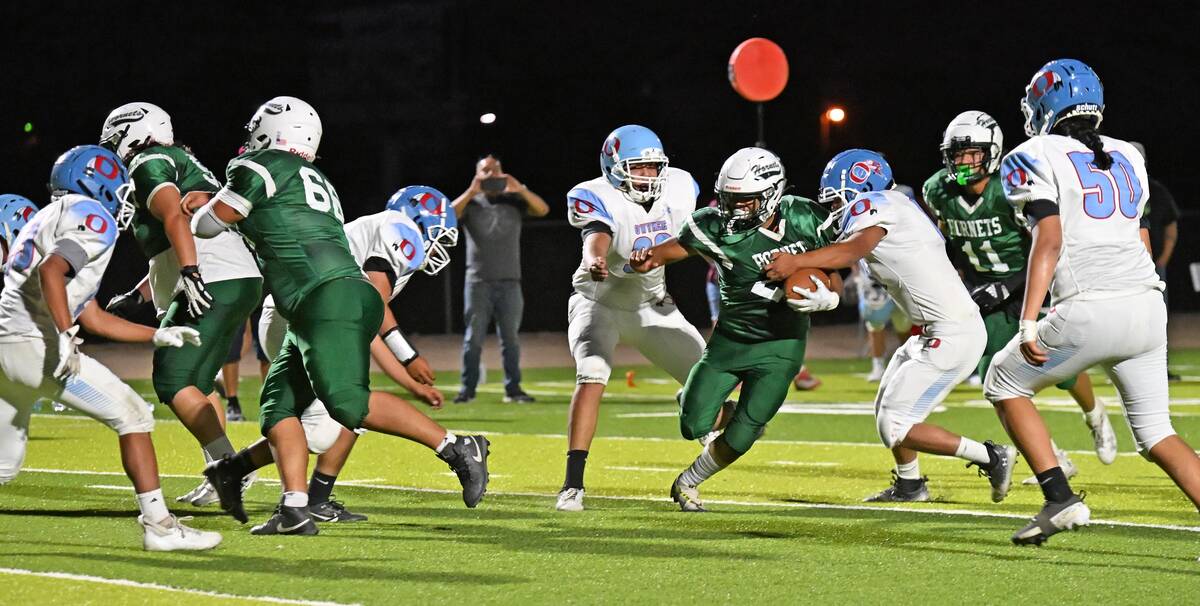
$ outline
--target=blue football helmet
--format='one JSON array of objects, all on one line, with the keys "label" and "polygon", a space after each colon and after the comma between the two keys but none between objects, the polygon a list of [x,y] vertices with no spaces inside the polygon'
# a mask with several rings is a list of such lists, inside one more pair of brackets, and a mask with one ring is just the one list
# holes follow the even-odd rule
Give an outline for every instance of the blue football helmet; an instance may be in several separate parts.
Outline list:
[{"label": "blue football helmet", "polygon": [[458,241],[457,219],[454,210],[445,194],[432,187],[417,185],[402,188],[391,196],[386,205],[386,209],[404,212],[418,225],[425,241],[426,261],[421,269],[425,273],[431,275],[437,274],[450,263],[448,248],[456,245]]},{"label": "blue football helmet", "polygon": [[830,209],[830,216],[821,229],[829,225],[840,225],[839,218],[856,198],[860,194],[891,189],[895,186],[892,170],[884,157],[877,152],[863,149],[851,149],[842,152],[833,157],[826,166],[820,179],[817,201]]},{"label": "blue football helmet", "polygon": [[115,219],[119,229],[126,229],[132,221],[135,208],[128,199],[132,190],[125,166],[114,152],[97,145],[81,145],[68,150],[57,159],[52,169],[49,186],[53,196],[71,193],[82,195],[95,200],[105,207]]},{"label": "blue football helmet", "polygon": [[39,209],[28,199],[22,196],[14,194],[2,194],[0,198],[0,238],[3,242],[4,250],[10,250],[13,242],[21,230]]},{"label": "blue football helmet", "polygon": [[[666,172],[669,162],[659,138],[653,131],[638,125],[624,125],[612,131],[605,140],[600,153],[600,161],[602,173],[609,182],[629,199],[639,204],[651,204],[659,198],[666,180]],[[656,164],[658,168],[657,176],[635,176],[630,173],[631,164]]]},{"label": "blue football helmet", "polygon": [[1072,59],[1058,59],[1045,64],[1034,76],[1025,89],[1025,94],[1020,103],[1025,119],[1024,130],[1029,137],[1049,134],[1058,122],[1069,117],[1082,116],[1094,116],[1096,127],[1101,123],[1104,106],[1102,82],[1092,68],[1080,61]]}]

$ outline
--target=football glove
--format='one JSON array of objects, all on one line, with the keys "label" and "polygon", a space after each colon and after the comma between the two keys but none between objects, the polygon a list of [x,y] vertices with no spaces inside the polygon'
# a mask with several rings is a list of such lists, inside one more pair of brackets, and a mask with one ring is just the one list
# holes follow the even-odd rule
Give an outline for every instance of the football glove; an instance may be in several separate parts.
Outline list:
[{"label": "football glove", "polygon": [[194,318],[199,318],[210,308],[213,298],[206,288],[205,283],[196,264],[181,267],[180,273],[182,278],[183,291],[187,300],[187,308],[190,315]]},{"label": "football glove", "polygon": [[76,336],[79,328],[76,324],[58,334],[58,361],[53,374],[55,378],[64,381],[80,372],[80,355],[77,347],[83,342]]},{"label": "football glove", "polygon": [[111,314],[124,319],[128,319],[137,314],[139,308],[145,304],[146,302],[139,289],[135,289],[126,293],[115,296],[109,301],[105,307],[106,311]]},{"label": "football glove", "polygon": [[813,276],[812,280],[815,285],[813,290],[804,289],[794,285],[791,291],[802,296],[797,299],[788,298],[787,303],[795,312],[810,313],[835,309],[840,301],[839,295],[826,287],[823,282]]},{"label": "football glove", "polygon": [[975,287],[970,293],[972,299],[984,314],[985,314],[1005,302],[1012,294],[1008,286],[1002,282],[994,282]]},{"label": "football glove", "polygon": [[156,347],[181,347],[186,344],[189,344],[197,346],[201,345],[201,339],[199,333],[194,328],[177,326],[175,327],[166,327],[157,329],[154,333],[152,341]]}]

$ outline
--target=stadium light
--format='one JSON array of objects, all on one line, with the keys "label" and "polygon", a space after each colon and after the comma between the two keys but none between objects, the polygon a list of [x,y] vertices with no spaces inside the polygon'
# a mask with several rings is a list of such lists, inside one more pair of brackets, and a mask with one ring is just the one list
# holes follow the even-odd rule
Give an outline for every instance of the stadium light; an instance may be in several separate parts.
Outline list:
[{"label": "stadium light", "polygon": [[836,105],[830,107],[820,114],[820,149],[823,156],[828,154],[830,150],[830,145],[831,125],[836,124],[840,124],[846,119],[846,113],[844,109]]},{"label": "stadium light", "polygon": [[835,106],[826,111],[826,116],[828,120],[835,123],[840,123],[845,119],[846,115],[845,111],[841,108]]},{"label": "stadium light", "polygon": [[480,123],[485,124],[491,124],[495,122],[497,117],[495,113],[489,112],[481,115],[479,118]]}]

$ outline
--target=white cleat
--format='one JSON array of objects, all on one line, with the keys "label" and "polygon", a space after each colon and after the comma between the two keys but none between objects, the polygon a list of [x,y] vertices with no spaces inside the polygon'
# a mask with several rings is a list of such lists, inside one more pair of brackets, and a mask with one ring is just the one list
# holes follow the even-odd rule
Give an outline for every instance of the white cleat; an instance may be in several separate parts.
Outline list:
[{"label": "white cleat", "polygon": [[707,511],[704,507],[697,487],[688,485],[682,482],[682,474],[673,481],[671,489],[671,497],[680,507],[682,511],[689,512],[703,512]]},{"label": "white cleat", "polygon": [[885,367],[881,365],[873,365],[872,369],[865,379],[869,382],[877,382],[881,381],[885,371]]},{"label": "white cleat", "polygon": [[[1110,465],[1115,461],[1117,454],[1117,440],[1114,431],[1107,415],[1103,414],[1099,427],[1090,427],[1093,436],[1094,446],[1097,456],[1102,463],[1106,465]],[[1098,399],[1095,406],[1103,408],[1103,404]]]},{"label": "white cleat", "polygon": [[[176,502],[184,502],[196,507],[203,507],[219,503],[219,497],[211,484],[206,480],[188,493],[176,498]],[[241,482],[241,491],[243,495],[248,491],[257,479],[257,472],[252,472],[244,477]]]},{"label": "white cleat", "polygon": [[1033,518],[1028,525],[1015,533],[1012,537],[1013,544],[1040,546],[1051,536],[1060,532],[1068,530],[1074,530],[1090,524],[1090,510],[1079,495],[1073,495],[1071,499],[1063,503],[1054,503],[1046,502],[1040,512]]},{"label": "white cleat", "polygon": [[144,529],[143,545],[146,551],[168,551],[187,550],[196,551],[212,549],[222,542],[222,536],[216,532],[198,530],[185,525],[181,522],[192,519],[188,517],[178,518],[172,515],[161,523],[150,522],[143,516],[138,516],[138,522]]},{"label": "white cleat", "polygon": [[561,511],[579,512],[584,510],[583,500],[585,491],[581,488],[565,488],[560,491],[556,505],[556,510]]},{"label": "white cleat", "polygon": [[[1052,443],[1057,461],[1059,466],[1068,480],[1074,477],[1079,473],[1077,467],[1069,457],[1067,452],[1056,445]],[[1038,485],[1037,475],[1029,477],[1022,481],[1022,485]]]}]

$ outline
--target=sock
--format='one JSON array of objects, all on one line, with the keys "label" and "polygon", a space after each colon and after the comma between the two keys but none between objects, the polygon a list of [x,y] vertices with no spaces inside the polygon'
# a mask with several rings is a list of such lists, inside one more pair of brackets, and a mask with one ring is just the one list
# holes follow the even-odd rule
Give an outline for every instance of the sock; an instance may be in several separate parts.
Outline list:
[{"label": "sock", "polygon": [[203,446],[206,457],[210,460],[218,460],[222,458],[226,455],[234,455],[236,452],[231,443],[226,435],[222,435],[211,442]]},{"label": "sock", "polygon": [[230,396],[226,399],[227,403],[227,408],[238,410],[240,411],[240,403],[237,395],[233,395],[235,396]]},{"label": "sock", "polygon": [[688,469],[684,471],[681,475],[680,481],[689,486],[697,486],[704,481],[725,467],[719,464],[711,455],[711,446],[705,448]]},{"label": "sock", "polygon": [[1073,497],[1073,492],[1064,473],[1061,468],[1056,466],[1043,472],[1035,474],[1040,486],[1047,501],[1059,503],[1066,501]]},{"label": "sock", "polygon": [[884,367],[884,361],[882,357],[872,357],[872,370],[882,370]]},{"label": "sock", "polygon": [[451,444],[455,443],[457,439],[455,435],[448,431],[447,432],[441,443],[439,445],[435,450],[436,453],[441,454],[445,448]]},{"label": "sock", "polygon": [[1092,410],[1084,413],[1085,421],[1089,428],[1095,428],[1101,426],[1106,416],[1106,413],[1103,404],[1097,399]]},{"label": "sock", "polygon": [[288,491],[283,493],[283,497],[282,502],[284,506],[291,507],[306,507],[309,502],[309,498],[308,493],[296,491]]},{"label": "sock", "polygon": [[920,480],[921,478],[919,467],[919,459],[915,459],[911,462],[906,464],[901,464],[897,463],[895,468],[898,476],[900,479],[909,480]]},{"label": "sock", "polygon": [[583,484],[586,461],[588,454],[588,450],[569,450],[567,454],[567,462],[566,475],[563,488],[572,488],[583,489],[585,485]]},{"label": "sock", "polygon": [[983,444],[970,439],[966,437],[961,437],[955,456],[967,460],[983,465],[991,465],[997,462],[992,459],[992,455],[989,449]]},{"label": "sock", "polygon": [[337,476],[324,474],[314,469],[310,482],[308,492],[311,502],[316,503],[323,503],[329,500]]},{"label": "sock", "polygon": [[160,488],[155,490],[143,493],[138,493],[136,497],[140,511],[146,520],[157,523],[161,522],[170,517],[170,513],[166,506],[164,497]]}]

